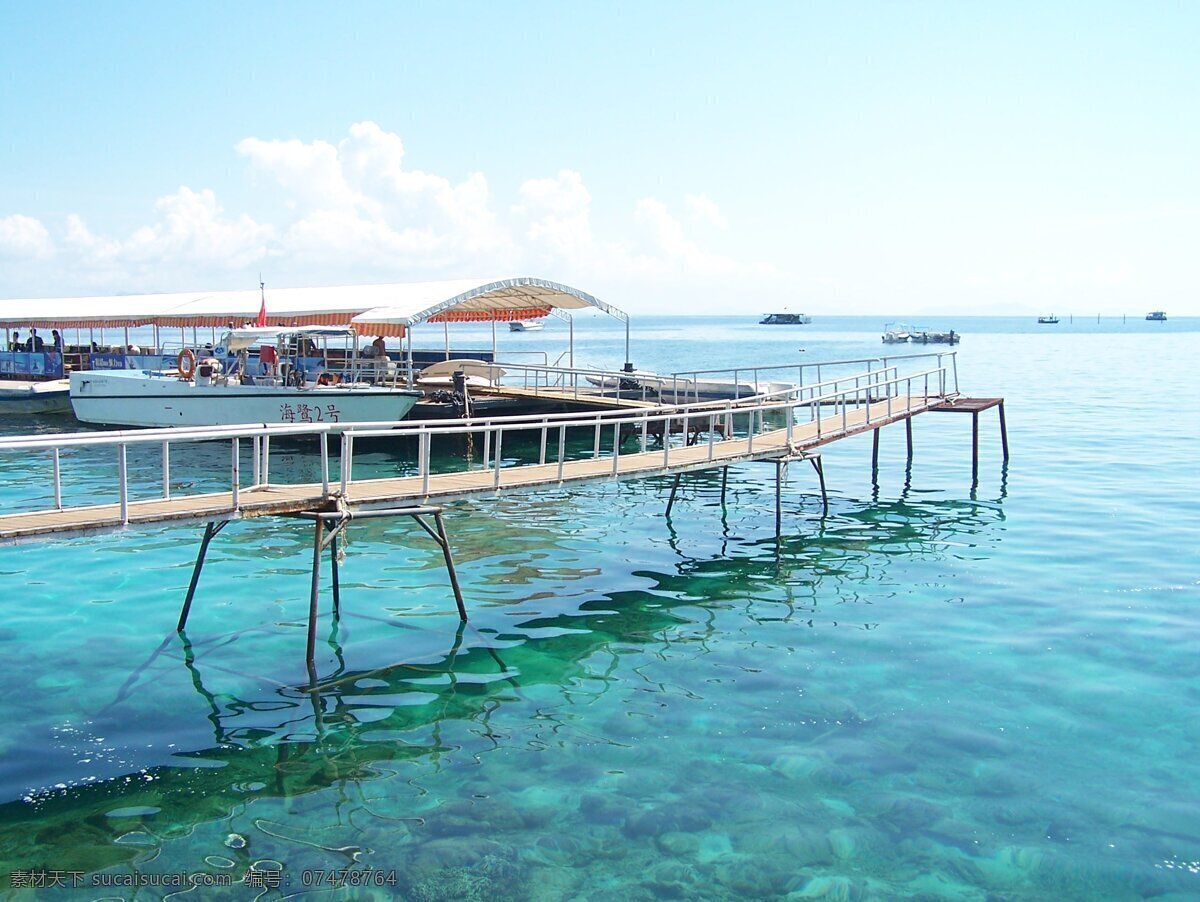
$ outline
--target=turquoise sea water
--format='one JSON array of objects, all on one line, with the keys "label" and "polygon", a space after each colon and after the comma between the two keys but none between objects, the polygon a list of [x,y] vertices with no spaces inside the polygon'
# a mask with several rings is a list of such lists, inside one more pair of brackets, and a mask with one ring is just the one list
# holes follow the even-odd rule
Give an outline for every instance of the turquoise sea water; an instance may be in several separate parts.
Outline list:
[{"label": "turquoise sea water", "polygon": [[[238,883],[191,897],[252,898],[246,871],[282,869],[280,893],[412,899],[707,898],[1189,899],[1200,896],[1200,466],[1200,400],[1192,373],[1199,321],[1101,320],[1037,327],[1030,318],[923,322],[963,333],[957,367],[963,394],[1006,397],[1012,460],[1003,467],[993,410],[982,415],[980,480],[971,484],[969,416],[921,415],[909,468],[902,427],[883,430],[879,474],[872,476],[868,435],[824,449],[831,507],[823,516],[814,473],[793,464],[785,490],[783,539],[775,540],[773,466],[733,467],[724,506],[717,473],[686,477],[669,520],[663,479],[458,504],[446,516],[472,621],[460,629],[438,549],[411,523],[373,521],[351,525],[342,566],[342,619],[321,621],[316,694],[303,664],[311,539],[303,526],[267,520],[233,524],[214,541],[185,640],[173,633],[200,532],[184,526],[0,550],[0,854],[5,874],[57,869],[83,886],[38,893],[84,898],[135,896],[100,884],[132,875],[229,874]],[[635,318],[632,362],[658,371],[880,355],[881,321],[821,317],[806,327],[761,327],[748,318]],[[49,494],[47,461],[0,458],[0,482],[13,506]],[[623,332],[600,320],[576,324],[576,361],[623,363]],[[567,329],[552,320],[544,332],[500,337],[503,349],[563,351]],[[271,467],[294,473],[314,466],[302,449],[283,449]],[[50,417],[4,422],[4,434],[64,428]],[[112,464],[98,457],[72,490],[101,485]],[[488,346],[491,330],[455,333],[457,345]],[[198,448],[195,471],[228,452]],[[135,895],[155,899],[179,890],[148,887]]]}]

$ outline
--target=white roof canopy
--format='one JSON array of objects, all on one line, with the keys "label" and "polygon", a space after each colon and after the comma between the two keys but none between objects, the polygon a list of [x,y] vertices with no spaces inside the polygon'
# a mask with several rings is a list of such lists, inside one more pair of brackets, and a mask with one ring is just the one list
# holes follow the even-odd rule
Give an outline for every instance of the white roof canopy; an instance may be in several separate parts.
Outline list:
[{"label": "white roof canopy", "polygon": [[[494,280],[469,279],[411,283],[272,289],[265,292],[268,325],[277,326],[344,326],[352,322],[359,334],[403,334],[405,327],[424,321],[501,321],[542,317],[553,311],[594,307],[627,322],[627,314],[577,289],[546,280],[526,277]],[[49,326],[209,326],[219,327],[255,322],[262,302],[260,290],[46,299],[20,299],[0,302],[0,327]]]},{"label": "white roof canopy", "polygon": [[471,281],[419,283],[394,286],[397,296],[386,305],[368,310],[354,317],[353,322],[360,332],[369,332],[372,325],[411,325],[426,321],[442,322],[497,321],[530,319],[548,315],[553,309],[566,310],[594,307],[627,322],[628,317],[625,313],[577,289],[558,283],[536,278],[521,277],[487,282]]}]

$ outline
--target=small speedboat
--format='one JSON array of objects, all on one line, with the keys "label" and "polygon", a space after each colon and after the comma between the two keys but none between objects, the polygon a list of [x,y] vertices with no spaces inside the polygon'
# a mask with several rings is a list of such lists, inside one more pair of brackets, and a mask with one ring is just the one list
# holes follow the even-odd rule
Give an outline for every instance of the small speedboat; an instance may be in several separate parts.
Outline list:
[{"label": "small speedboat", "polygon": [[1059,323],[1059,318],[1054,315],[1048,315],[1044,316],[1040,316],[1036,319],[1039,324],[1055,324]]},{"label": "small speedboat", "polygon": [[1151,321],[1166,322],[1167,317],[1164,311],[1154,311],[1146,314],[1146,320]]},{"label": "small speedboat", "polygon": [[902,343],[908,343],[912,338],[912,328],[906,325],[898,323],[887,323],[882,338],[883,343],[889,344]]},{"label": "small speedboat", "polygon": [[543,323],[536,320],[515,320],[509,322],[509,330],[515,332],[519,332],[538,331],[544,328]]},{"label": "small speedboat", "polygon": [[810,316],[804,314],[788,313],[771,313],[765,315],[759,322],[759,324],[775,325],[798,325],[809,324],[812,320]]}]

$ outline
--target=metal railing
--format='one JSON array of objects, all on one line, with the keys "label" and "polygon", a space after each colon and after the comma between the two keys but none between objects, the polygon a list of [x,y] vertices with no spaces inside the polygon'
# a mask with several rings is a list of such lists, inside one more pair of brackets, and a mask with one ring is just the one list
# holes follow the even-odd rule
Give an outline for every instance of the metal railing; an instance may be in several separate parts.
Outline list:
[{"label": "metal railing", "polygon": [[[790,447],[798,426],[815,423],[815,438],[826,441],[879,420],[930,406],[946,397],[947,371],[944,366],[902,375],[894,365],[822,380],[760,397],[751,402],[732,400],[598,412],[486,417],[452,421],[436,420],[348,424],[344,423],[173,428],[0,438],[0,454],[48,451],[52,458],[53,507],[37,511],[65,510],[61,451],[72,448],[111,447],[116,451],[118,503],[121,523],[128,523],[131,502],[172,499],[172,447],[184,443],[230,441],[228,488],[232,513],[239,511],[243,493],[270,485],[271,440],[315,437],[319,446],[322,500],[349,496],[354,480],[355,439],[383,437],[416,440],[415,474],[425,495],[430,490],[434,440],[482,434],[483,452],[478,468],[468,458],[467,469],[491,470],[493,486],[499,487],[505,465],[504,444],[519,432],[538,435],[536,466],[555,465],[555,479],[561,483],[568,458],[568,431],[577,437],[582,430],[592,430],[591,460],[611,456],[611,474],[619,474],[624,442],[636,437],[638,454],[650,451],[652,437],[662,442],[661,469],[668,470],[682,448],[694,448],[706,434],[704,460],[712,460],[719,442],[745,441],[745,454],[753,454],[756,436],[784,429]],[[161,487],[150,497],[134,497],[130,485],[129,448],[157,445],[161,448]],[[337,478],[330,477],[328,436],[341,433]],[[251,448],[251,475],[245,485],[241,457],[244,442]],[[71,506],[74,511],[102,506],[94,503]],[[865,411],[865,417],[851,421],[851,411]],[[187,493],[199,497],[213,492]]]}]

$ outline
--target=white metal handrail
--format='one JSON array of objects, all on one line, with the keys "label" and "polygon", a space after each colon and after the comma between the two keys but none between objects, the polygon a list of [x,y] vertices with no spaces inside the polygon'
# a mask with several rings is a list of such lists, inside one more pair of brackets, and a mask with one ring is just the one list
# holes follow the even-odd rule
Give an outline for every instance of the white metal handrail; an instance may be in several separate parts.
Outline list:
[{"label": "white metal handrail", "polygon": [[[812,383],[799,392],[779,392],[785,397],[763,398],[750,403],[730,400],[680,406],[664,405],[640,410],[486,418],[448,422],[444,420],[363,424],[313,424],[194,427],[0,438],[0,452],[52,451],[54,460],[53,483],[54,509],[63,510],[61,449],[116,445],[118,456],[118,495],[121,521],[128,522],[130,498],[128,446],[158,443],[162,448],[162,498],[170,498],[171,443],[223,440],[231,441],[230,487],[232,508],[237,511],[243,492],[268,485],[271,437],[317,436],[321,452],[323,497],[331,497],[326,436],[341,432],[338,492],[345,497],[352,484],[355,438],[416,436],[418,440],[417,471],[426,492],[431,474],[432,438],[484,432],[483,467],[494,469],[493,485],[499,486],[505,433],[540,432],[539,465],[546,464],[550,431],[557,431],[557,474],[561,482],[566,458],[567,429],[593,428],[592,458],[600,458],[604,433],[611,429],[612,473],[618,474],[623,436],[640,433],[641,449],[648,449],[650,433],[662,435],[664,469],[670,465],[676,423],[685,448],[693,431],[708,433],[708,458],[713,456],[717,433],[725,440],[745,438],[752,453],[754,438],[784,415],[789,442],[797,422],[796,413],[808,407],[809,422],[816,422],[816,436],[822,437],[822,408],[832,406],[835,420],[840,408],[841,430],[849,429],[849,409],[865,407],[867,426],[871,423],[871,404],[887,402],[886,416],[894,415],[893,400],[901,384],[905,387],[903,411],[911,411],[918,396],[923,406],[944,397],[945,367],[902,375],[893,367]],[[240,441],[249,439],[253,449],[252,484],[242,486]],[[735,435],[735,424],[744,420],[744,436]]]}]

